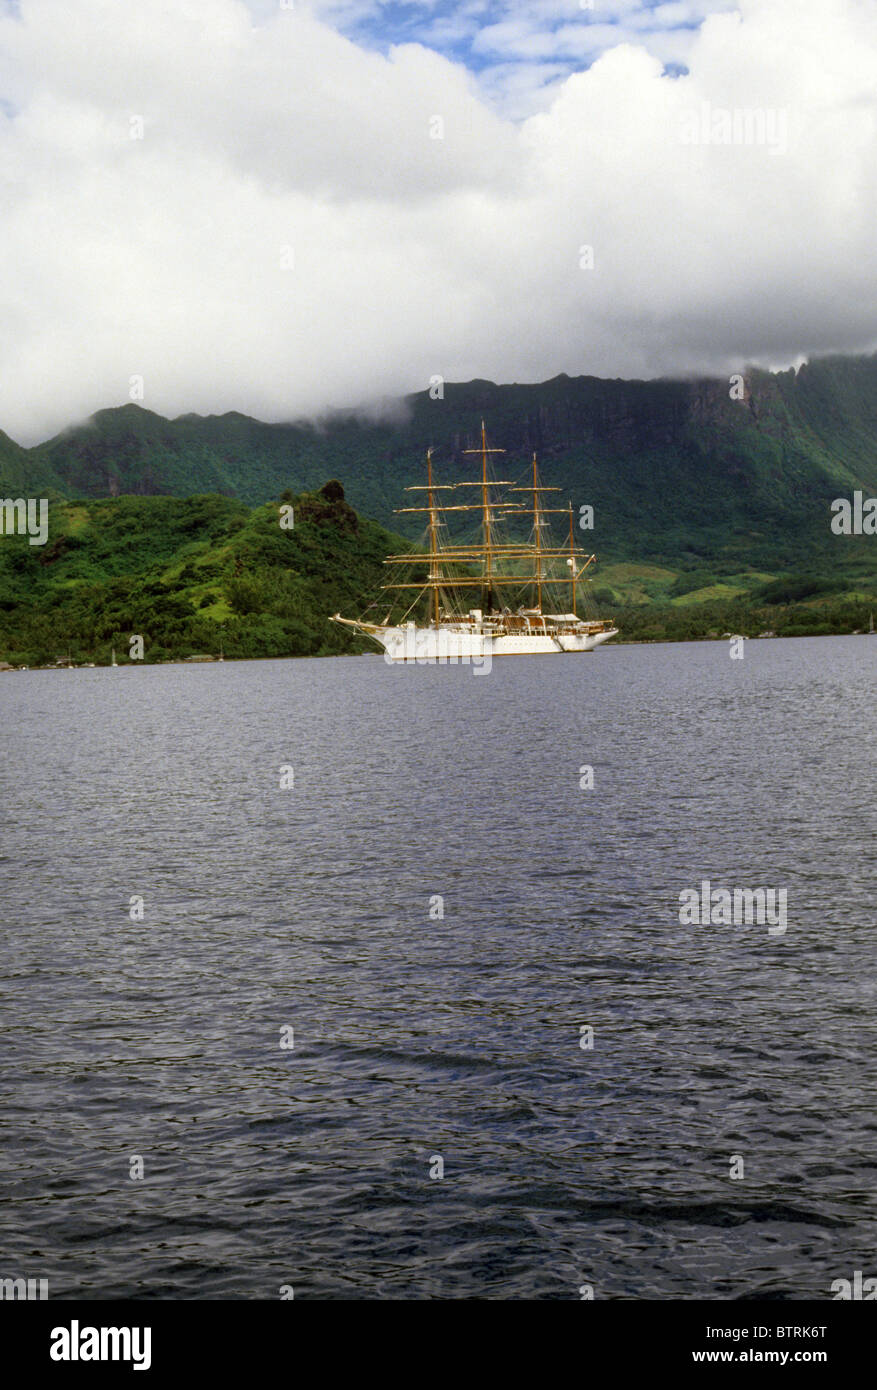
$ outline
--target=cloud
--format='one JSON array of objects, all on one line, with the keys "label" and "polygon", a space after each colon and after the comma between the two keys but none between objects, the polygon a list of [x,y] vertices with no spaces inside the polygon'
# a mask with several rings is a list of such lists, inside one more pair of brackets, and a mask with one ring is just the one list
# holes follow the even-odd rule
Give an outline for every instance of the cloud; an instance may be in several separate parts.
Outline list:
[{"label": "cloud", "polygon": [[[683,64],[693,35],[708,14],[736,9],[736,0],[556,0],[479,0],[345,0],[308,0],[315,12],[361,43],[383,51],[402,35],[465,62],[479,77],[482,88],[501,111],[517,119],[547,105],[554,96],[555,74],[545,76],[541,67],[559,66],[564,76],[588,64],[607,49],[634,40],[670,65]],[[277,0],[249,0],[250,5],[274,4]]]},{"label": "cloud", "polygon": [[10,105],[0,120],[2,311],[0,428],[29,443],[143,387],[143,404],[164,414],[240,410],[277,421],[425,388],[431,377],[537,381],[562,371],[613,376],[733,371],[746,360],[780,365],[819,350],[863,350],[874,345],[877,274],[871,254],[877,160],[877,3],[873,0],[743,0],[740,14],[713,14],[690,39],[687,76],[668,78],[661,60],[630,40],[564,81],[547,61],[540,75],[554,84],[551,106],[516,123],[498,116],[463,67],[413,43],[382,53],[362,48],[301,7],[257,15],[235,0],[141,0],[131,9],[111,0],[22,0],[20,16],[0,19],[0,93]]}]

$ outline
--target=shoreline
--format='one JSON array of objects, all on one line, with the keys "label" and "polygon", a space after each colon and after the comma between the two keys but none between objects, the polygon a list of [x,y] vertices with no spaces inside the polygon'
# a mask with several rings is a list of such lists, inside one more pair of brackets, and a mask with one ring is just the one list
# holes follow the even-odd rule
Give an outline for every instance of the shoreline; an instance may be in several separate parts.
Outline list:
[{"label": "shoreline", "polygon": [[[383,659],[379,651],[331,652],[275,656],[235,657],[226,655],[219,657],[178,658],[154,661],[119,661],[115,667],[108,663],[82,663],[15,666],[0,664],[0,675],[33,671],[109,670],[142,667],[173,666],[190,667],[249,662],[307,660],[372,657]],[[724,644],[733,638],[713,637],[655,638],[616,640],[604,645],[600,650],[610,650],[615,647],[639,646]],[[811,639],[845,638],[877,636],[867,631],[849,633],[826,633],[760,634],[750,637],[743,634],[731,635],[744,637],[745,641],[791,641]],[[421,663],[431,665],[455,665],[460,663],[436,661]],[[564,653],[564,655],[593,655],[593,652],[581,653]]]}]

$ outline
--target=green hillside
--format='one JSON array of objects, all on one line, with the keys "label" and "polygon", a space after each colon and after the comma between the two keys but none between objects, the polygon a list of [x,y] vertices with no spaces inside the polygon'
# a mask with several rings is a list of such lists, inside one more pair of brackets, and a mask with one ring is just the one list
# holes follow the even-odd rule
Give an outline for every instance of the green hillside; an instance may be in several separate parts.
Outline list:
[{"label": "green hillside", "polygon": [[[126,497],[52,504],[47,546],[29,546],[26,536],[5,536],[0,543],[0,663],[35,666],[71,661],[107,663],[114,648],[120,663],[127,662],[134,633],[144,638],[143,658],[147,663],[222,653],[228,658],[337,654],[375,648],[328,621],[330,614],[359,615],[372,599],[379,603],[379,616],[402,614],[380,590],[388,575],[382,563],[387,552],[406,547],[407,541],[356,515],[336,480],[317,490],[251,509],[240,501],[215,494],[190,498]],[[747,570],[716,581],[711,571],[616,561],[602,567],[587,593],[591,610],[617,618],[625,641],[717,637],[729,631],[756,636],[767,629],[787,635],[864,630],[877,603],[873,564],[843,580],[834,572],[799,573],[780,579]],[[293,506],[293,529],[281,527],[281,503]]]},{"label": "green hillside", "polygon": [[355,515],[336,481],[313,494],[287,495],[294,507],[294,528],[282,529],[278,504],[249,509],[238,501],[213,495],[189,498],[128,498],[54,504],[50,513],[49,544],[31,547],[24,536],[6,536],[0,543],[0,659],[13,664],[46,665],[70,655],[73,662],[108,662],[114,647],[120,663],[127,660],[131,634],[143,635],[146,662],[223,652],[228,657],[310,655],[362,650],[362,643],[326,620],[333,611],[357,612],[384,580],[383,557],[406,543]]}]

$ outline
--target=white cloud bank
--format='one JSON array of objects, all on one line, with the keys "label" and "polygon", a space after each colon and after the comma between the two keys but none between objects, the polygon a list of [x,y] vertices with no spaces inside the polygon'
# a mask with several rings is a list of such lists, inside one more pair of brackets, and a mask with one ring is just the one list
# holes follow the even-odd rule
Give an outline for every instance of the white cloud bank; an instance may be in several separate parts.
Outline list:
[{"label": "white cloud bank", "polygon": [[[30,443],[101,407],[128,401],[130,378],[143,377],[145,406],[167,414],[238,409],[274,421],[424,388],[432,377],[538,381],[562,371],[610,376],[730,372],[746,360],[782,365],[807,352],[869,349],[877,337],[877,0],[741,0],[740,14],[713,14],[691,40],[687,77],[664,77],[660,60],[633,43],[614,48],[563,84],[549,110],[514,125],[491,111],[464,69],[414,44],[383,55],[362,50],[298,6],[258,20],[239,0],[21,0],[20,13],[0,20],[0,91],[10,114],[0,118],[0,429]],[[434,115],[444,120],[444,139],[430,139]]]}]

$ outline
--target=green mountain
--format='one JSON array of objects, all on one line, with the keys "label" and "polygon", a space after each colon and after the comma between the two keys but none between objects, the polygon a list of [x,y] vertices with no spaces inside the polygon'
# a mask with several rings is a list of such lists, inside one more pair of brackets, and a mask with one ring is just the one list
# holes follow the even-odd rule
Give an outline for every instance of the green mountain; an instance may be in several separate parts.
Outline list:
[{"label": "green mountain", "polygon": [[440,401],[421,393],[406,398],[404,421],[369,422],[348,412],[334,414],[319,424],[264,424],[239,414],[167,420],[134,404],[98,412],[94,418],[29,451],[0,439],[0,486],[6,493],[26,479],[31,493],[51,489],[67,497],[221,493],[255,506],[275,498],[285,488],[313,490],[328,476],[339,477],[354,508],[387,525],[407,483],[419,480],[426,445],[436,446],[436,470],[449,476],[474,465],[462,453],[476,444],[480,419],[486,417],[492,444],[509,452],[502,465],[516,477],[536,448],[545,475],[578,505],[587,501],[599,509],[595,539],[601,551],[626,560],[732,552],[775,569],[777,557],[799,559],[803,536],[822,545],[827,501],[857,486],[877,490],[877,356],[866,358],[825,358],[786,373],[749,372],[743,400],[732,400],[728,381],[610,381],[562,376],[540,385],[448,384]]},{"label": "green mountain", "polygon": [[[538,385],[446,384],[442,400],[421,392],[405,399],[396,418],[377,421],[340,411],[319,422],[270,425],[236,414],[167,420],[134,404],[108,410],[30,450],[0,434],[0,496],[49,496],[56,502],[47,549],[13,561],[13,537],[0,539],[0,593],[49,602],[66,614],[66,597],[85,583],[104,584],[148,574],[191,606],[211,592],[209,565],[223,581],[229,555],[262,586],[257,608],[265,617],[293,621],[280,599],[268,599],[271,550],[238,553],[240,531],[249,534],[283,493],[314,497],[327,477],[339,479],[356,514],[415,538],[419,519],[393,516],[394,508],[412,504],[405,487],[422,481],[424,450],[432,444],[437,480],[476,477],[480,420],[486,418],[491,445],[507,450],[496,466],[500,477],[522,478],[535,449],[545,483],[560,487],[559,501],[594,507],[594,529],[577,536],[599,555],[593,590],[599,608],[624,616],[628,634],[687,636],[746,622],[745,613],[767,612],[766,627],[792,620],[769,614],[778,605],[804,605],[803,625],[845,630],[862,624],[875,601],[877,536],[838,537],[830,530],[831,500],[861,491],[877,496],[877,357],[825,358],[786,373],[747,372],[741,392],[727,380],[627,381],[561,377]],[[342,560],[334,531],[328,532],[293,564],[300,584],[299,614],[308,613],[306,650],[341,650],[323,630],[326,606],[356,613],[370,587],[380,531],[359,520],[343,557],[353,581],[346,606],[339,601],[341,577],[316,597],[329,578],[317,552],[324,545],[326,566]],[[211,623],[244,617],[223,589],[217,607],[198,607],[198,616]],[[241,653],[268,650],[239,631],[230,639]],[[172,566],[189,563],[202,584],[178,583]],[[15,650],[36,651],[37,618]],[[205,547],[196,563],[180,557],[186,546]],[[54,626],[40,646],[42,653],[62,635]],[[183,650],[167,637],[155,641],[167,652]],[[191,628],[204,646],[214,631]],[[274,628],[267,649],[284,647]],[[192,501],[175,512],[171,498]]]},{"label": "green mountain", "polygon": [[65,485],[54,472],[50,462],[42,457],[38,450],[28,450],[21,447],[0,430],[0,495],[16,497],[64,493]]},{"label": "green mountain", "polygon": [[316,493],[288,497],[293,506],[293,527],[284,530],[279,504],[250,509],[237,500],[214,495],[189,498],[141,497],[54,503],[50,511],[48,545],[30,547],[26,535],[5,536],[0,544],[0,662],[41,666],[65,659],[107,663],[114,648],[120,664],[128,660],[132,635],[142,635],[146,662],[223,652],[230,657],[317,655],[362,650],[363,643],[326,620],[334,611],[358,612],[367,597],[377,597],[384,579],[383,556],[406,543],[371,522],[361,520],[345,500],[340,484],[333,480]]}]

